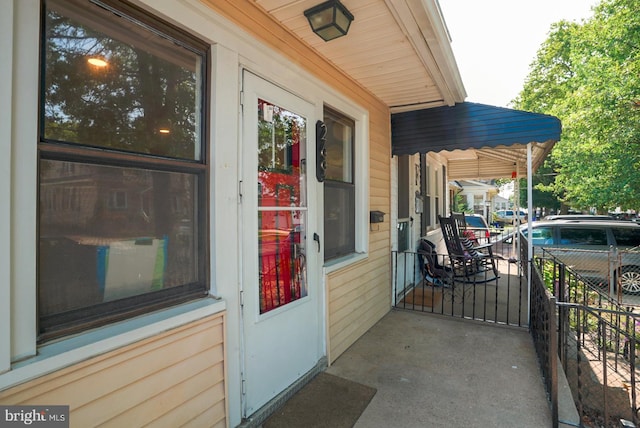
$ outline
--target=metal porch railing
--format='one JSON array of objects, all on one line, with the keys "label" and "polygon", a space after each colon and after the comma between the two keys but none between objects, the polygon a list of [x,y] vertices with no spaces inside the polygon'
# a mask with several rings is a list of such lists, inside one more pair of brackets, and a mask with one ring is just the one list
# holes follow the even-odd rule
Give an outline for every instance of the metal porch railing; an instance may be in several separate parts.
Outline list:
[{"label": "metal porch railing", "polygon": [[[519,266],[500,256],[494,257],[498,267],[499,277],[495,279],[492,271],[482,272],[472,277],[431,278],[422,271],[419,254],[415,252],[402,252],[392,251],[394,303],[396,308],[433,313],[450,316],[523,327],[528,326],[528,295],[526,279],[520,275]],[[438,254],[438,263],[443,266],[451,266],[447,255]]]},{"label": "metal porch railing", "polygon": [[640,314],[633,312],[633,307],[625,307],[615,298],[610,297],[606,290],[595,286],[548,252],[538,252],[533,262],[532,271],[531,321],[530,328],[552,406],[555,426],[559,425],[558,412],[558,378],[560,373],[566,377],[580,420],[580,427],[608,427],[635,426],[638,422],[638,385],[636,379],[638,338],[636,330],[640,330]]},{"label": "metal porch railing", "polygon": [[[638,394],[637,367],[640,362],[640,312],[636,306],[610,292],[610,288],[594,286],[593,281],[575,272],[552,253],[536,248],[532,263],[518,263],[511,260],[508,252],[494,249],[501,277],[487,281],[481,276],[474,282],[455,280],[449,283],[438,283],[426,277],[420,267],[420,259],[417,252],[392,252],[394,307],[404,309],[528,328],[533,339],[550,402],[555,427],[572,425],[568,422],[560,420],[558,386],[561,377],[566,379],[580,420],[575,426],[590,427],[619,427],[636,426],[640,423]],[[519,248],[520,260],[528,260],[526,240],[522,236]],[[447,255],[438,255],[440,265],[448,265]],[[531,289],[527,288],[527,276],[531,270]]]}]

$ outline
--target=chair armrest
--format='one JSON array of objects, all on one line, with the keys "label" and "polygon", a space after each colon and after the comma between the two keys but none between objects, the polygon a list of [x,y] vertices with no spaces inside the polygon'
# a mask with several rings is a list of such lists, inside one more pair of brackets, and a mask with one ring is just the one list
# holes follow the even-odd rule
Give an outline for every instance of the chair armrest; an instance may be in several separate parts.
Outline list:
[{"label": "chair armrest", "polygon": [[474,249],[479,250],[487,248],[490,248],[494,245],[491,243],[487,243],[485,244],[480,244],[473,247]]}]

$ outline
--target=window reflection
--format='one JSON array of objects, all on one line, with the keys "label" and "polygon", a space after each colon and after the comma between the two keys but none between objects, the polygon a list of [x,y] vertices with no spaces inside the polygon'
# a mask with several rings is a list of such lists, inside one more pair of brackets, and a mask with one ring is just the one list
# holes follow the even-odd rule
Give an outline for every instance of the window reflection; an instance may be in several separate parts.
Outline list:
[{"label": "window reflection", "polygon": [[300,206],[307,203],[301,199],[301,181],[303,177],[301,173],[301,143],[306,137],[306,122],[304,118],[263,100],[258,100],[259,113],[258,128],[258,158],[259,202],[260,206]]},{"label": "window reflection", "polygon": [[324,116],[324,121],[327,126],[327,172],[324,184],[324,254],[325,260],[331,260],[355,252],[355,202],[356,198],[354,176],[354,142],[355,122],[341,113],[325,107]]},{"label": "window reflection", "polygon": [[40,166],[40,251],[39,255],[40,277],[39,306],[43,316],[194,282],[198,278],[197,235],[195,207],[197,203],[197,177],[193,175],[49,160],[42,160]]},{"label": "window reflection", "polygon": [[121,27],[104,24],[113,20],[113,14],[101,8],[87,7],[87,3],[74,0],[49,0],[45,26],[46,40],[43,111],[43,135],[45,139],[176,158],[201,160],[199,132],[201,98],[199,94],[202,73],[201,53],[196,53],[124,19],[120,19]]},{"label": "window reflection", "polygon": [[259,261],[260,283],[260,313],[264,313],[297,300],[308,295],[306,278],[305,235],[304,213],[300,211],[265,211],[259,213]]},{"label": "window reflection", "polygon": [[303,170],[301,157],[306,137],[306,119],[296,114],[262,100],[258,100],[258,202],[259,235],[258,239],[260,295],[260,313],[264,313],[307,296],[305,245],[305,211],[298,209],[305,207],[305,175]]}]

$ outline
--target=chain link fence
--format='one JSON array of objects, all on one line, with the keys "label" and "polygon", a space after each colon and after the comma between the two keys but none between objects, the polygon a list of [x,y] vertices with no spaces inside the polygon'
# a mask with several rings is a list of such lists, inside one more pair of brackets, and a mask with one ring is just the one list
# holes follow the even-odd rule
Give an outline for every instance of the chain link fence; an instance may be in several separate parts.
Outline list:
[{"label": "chain link fence", "polygon": [[637,248],[620,250],[614,247],[607,250],[592,250],[573,248],[534,248],[534,255],[544,253],[543,257],[553,257],[564,264],[579,278],[594,289],[607,296],[621,306],[629,310],[640,312],[640,250]]},{"label": "chain link fence", "polygon": [[[624,421],[635,427],[638,422],[638,401],[637,364],[640,360],[640,347],[638,343],[640,328],[640,308],[633,302],[638,297],[632,289],[625,292],[621,284],[623,268],[635,252],[618,252],[614,250],[601,252],[549,249],[536,249],[534,273],[541,278],[540,282],[546,288],[548,296],[554,303],[555,311],[545,314],[538,314],[539,323],[532,321],[534,325],[546,325],[552,316],[555,327],[543,341],[557,344],[557,353],[583,425],[587,427],[620,427]],[[547,381],[553,377],[552,370],[543,368]],[[585,260],[590,261],[590,269],[579,271],[577,267],[586,266]],[[554,353],[546,354],[545,361],[552,361],[546,366],[551,368],[553,359],[547,358]],[[602,265],[606,267],[597,272],[594,268]],[[546,327],[535,331],[544,331]]]}]

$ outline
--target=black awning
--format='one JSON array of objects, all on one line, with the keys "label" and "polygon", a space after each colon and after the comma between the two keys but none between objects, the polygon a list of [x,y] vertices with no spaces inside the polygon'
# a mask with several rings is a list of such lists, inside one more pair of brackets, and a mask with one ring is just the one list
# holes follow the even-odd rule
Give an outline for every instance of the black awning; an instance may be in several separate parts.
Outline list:
[{"label": "black awning", "polygon": [[451,107],[447,106],[392,114],[391,122],[392,130],[392,155],[405,155],[421,153],[473,149],[490,148],[520,144],[524,145],[535,142],[559,142],[561,131],[561,123],[559,119],[552,116],[474,103],[464,102]]}]

